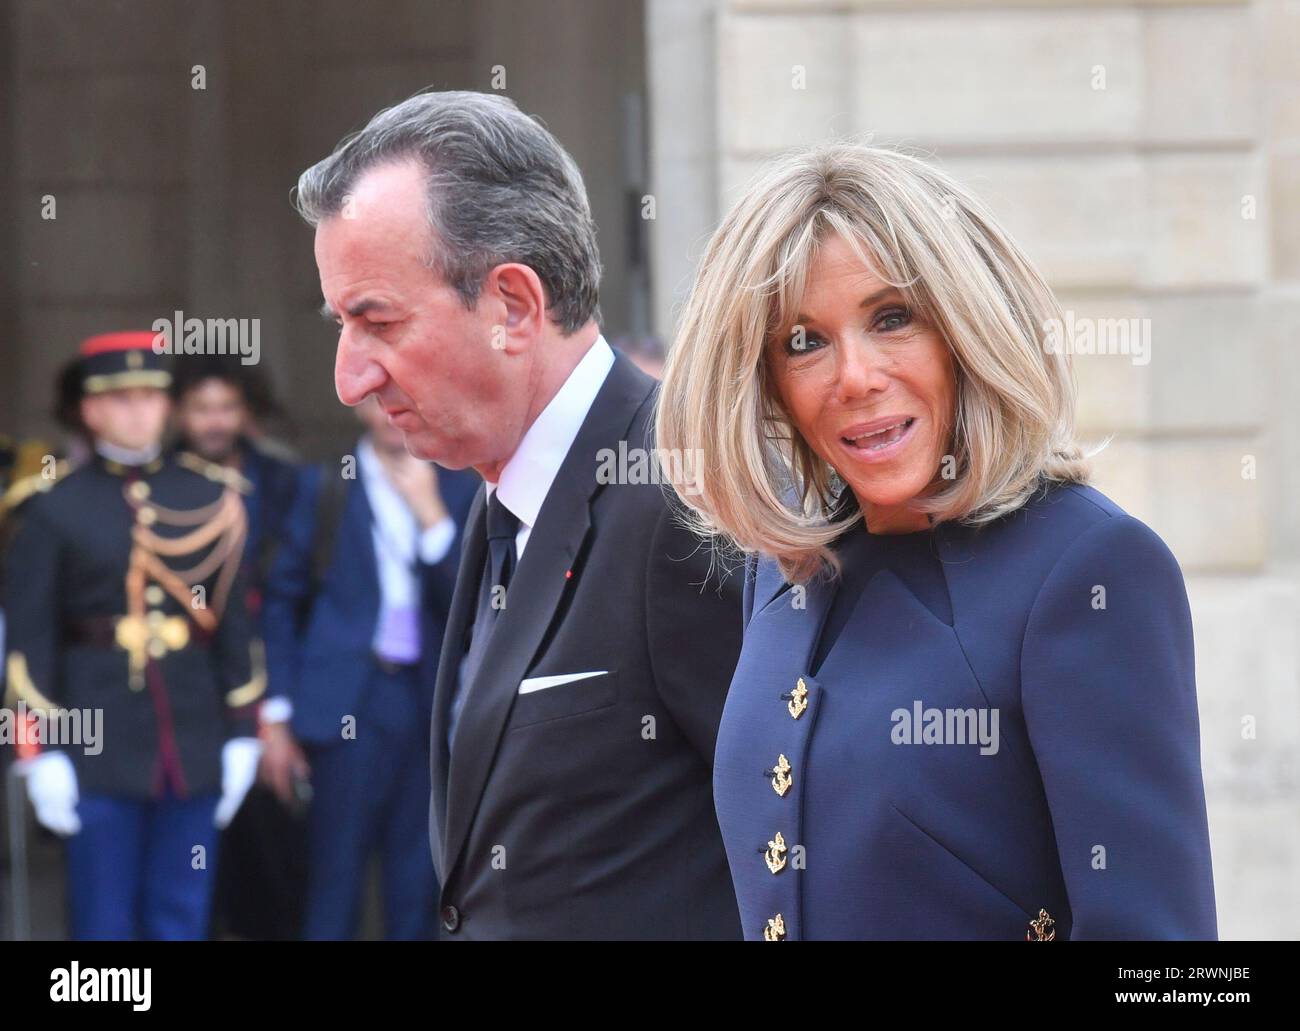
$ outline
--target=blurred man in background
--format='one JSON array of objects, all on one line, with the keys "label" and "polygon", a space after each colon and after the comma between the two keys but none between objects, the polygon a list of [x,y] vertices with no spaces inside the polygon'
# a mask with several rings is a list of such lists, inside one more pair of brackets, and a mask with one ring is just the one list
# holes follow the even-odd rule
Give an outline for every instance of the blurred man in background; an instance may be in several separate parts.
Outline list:
[{"label": "blurred man in background", "polygon": [[657,380],[662,379],[666,355],[663,342],[659,337],[646,335],[642,336],[627,335],[616,338],[611,343],[614,348],[624,354],[643,372]]},{"label": "blurred man in background", "polygon": [[[256,414],[274,405],[258,374],[235,354],[178,354],[172,368],[173,419],[178,447],[227,470],[241,482],[248,519],[248,533],[243,556],[245,595],[251,619],[260,636],[260,612],[266,577],[296,492],[298,466],[275,454],[258,440]],[[254,785],[234,821],[223,833],[214,912],[213,936],[282,940],[296,937],[301,917],[305,880],[305,832],[293,815],[265,786]]]},{"label": "blurred man in background", "polygon": [[277,455],[255,438],[254,404],[263,393],[251,370],[240,364],[238,356],[214,355],[178,355],[173,368],[174,421],[178,447],[236,472],[248,481],[249,489],[245,499],[249,527],[245,553],[245,568],[254,605],[260,600],[262,580],[291,505],[297,482],[297,466]]},{"label": "blurred man in background", "polygon": [[384,933],[388,939],[419,939],[434,936],[437,887],[427,837],[430,764],[428,731],[437,666],[458,563],[461,530],[479,478],[471,473],[443,471],[406,453],[402,431],[392,425],[376,403],[358,409],[366,430],[351,453],[321,468],[306,470],[267,584],[263,616],[273,697],[265,709],[263,779],[287,802],[310,780],[307,897],[303,936],[309,939],[351,939],[357,936],[360,905],[370,856],[378,851],[382,865]]}]

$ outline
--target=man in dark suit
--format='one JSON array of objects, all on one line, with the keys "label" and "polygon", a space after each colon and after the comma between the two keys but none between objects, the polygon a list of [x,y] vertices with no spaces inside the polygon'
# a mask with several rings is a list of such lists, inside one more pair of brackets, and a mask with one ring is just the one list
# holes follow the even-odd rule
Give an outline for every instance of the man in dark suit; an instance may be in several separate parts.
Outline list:
[{"label": "man in dark suit", "polygon": [[382,859],[385,937],[406,940],[436,936],[436,883],[426,841],[429,760],[428,727],[436,674],[467,510],[480,481],[472,472],[441,472],[406,453],[402,437],[372,401],[358,410],[368,430],[351,452],[336,463],[306,469],[268,577],[262,614],[271,694],[263,710],[263,778],[284,801],[294,800],[294,777],[311,782],[307,856],[308,871],[303,936],[309,939],[351,939],[357,934],[368,859],[377,852]]},{"label": "man in dark suit", "polygon": [[340,325],[335,388],[348,405],[376,396],[412,453],[451,468],[475,467],[487,482],[472,507],[433,705],[430,837],[440,881],[444,938],[739,938],[738,917],[710,794],[715,733],[739,646],[740,584],[711,574],[714,557],[679,526],[649,463],[654,382],[610,349],[598,330],[596,235],[579,171],[553,137],[502,96],[428,92],[385,112],[299,179],[297,207],[316,230],[316,253],[326,313]]}]

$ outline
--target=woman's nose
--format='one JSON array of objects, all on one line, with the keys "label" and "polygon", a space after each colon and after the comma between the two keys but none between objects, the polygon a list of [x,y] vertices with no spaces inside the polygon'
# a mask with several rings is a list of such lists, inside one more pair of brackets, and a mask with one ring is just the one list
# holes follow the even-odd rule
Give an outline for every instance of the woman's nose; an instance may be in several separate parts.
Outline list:
[{"label": "woman's nose", "polygon": [[878,350],[869,342],[851,338],[837,346],[836,382],[835,387],[838,399],[843,402],[859,399],[871,393],[883,390],[888,384],[888,375]]},{"label": "woman's nose", "polygon": [[371,394],[378,392],[386,378],[386,373],[369,352],[365,335],[345,326],[339,336],[335,368],[335,383],[337,396],[343,404],[350,407],[358,405]]}]

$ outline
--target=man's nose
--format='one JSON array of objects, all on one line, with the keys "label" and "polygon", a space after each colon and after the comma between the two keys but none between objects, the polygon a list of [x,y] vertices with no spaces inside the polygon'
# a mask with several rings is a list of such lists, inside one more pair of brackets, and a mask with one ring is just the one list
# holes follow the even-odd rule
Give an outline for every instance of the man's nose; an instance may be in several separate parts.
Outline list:
[{"label": "man's nose", "polygon": [[370,395],[378,391],[386,379],[386,373],[369,352],[364,335],[345,326],[339,337],[335,368],[335,383],[337,396],[344,405],[351,407],[358,405]]},{"label": "man's nose", "polygon": [[879,392],[887,387],[889,379],[881,354],[872,342],[854,338],[846,340],[837,348],[836,391],[838,399],[843,402],[859,399],[873,392]]}]

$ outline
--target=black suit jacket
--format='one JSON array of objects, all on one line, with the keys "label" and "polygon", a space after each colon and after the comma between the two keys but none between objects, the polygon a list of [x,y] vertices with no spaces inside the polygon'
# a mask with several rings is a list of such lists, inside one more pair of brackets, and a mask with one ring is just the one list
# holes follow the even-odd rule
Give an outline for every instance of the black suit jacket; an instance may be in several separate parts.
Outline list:
[{"label": "black suit jacket", "polygon": [[[478,939],[739,939],[737,907],[712,802],[712,763],[718,723],[739,650],[741,577],[720,578],[709,550],[681,527],[661,484],[598,482],[602,449],[650,447],[655,383],[619,355],[545,499],[494,630],[494,644],[468,691],[449,762],[445,717],[472,624],[486,554],[485,495],[481,488],[472,508],[438,676],[432,722],[430,839],[440,882],[443,937]],[[601,675],[518,694],[525,678],[599,671]]]}]

